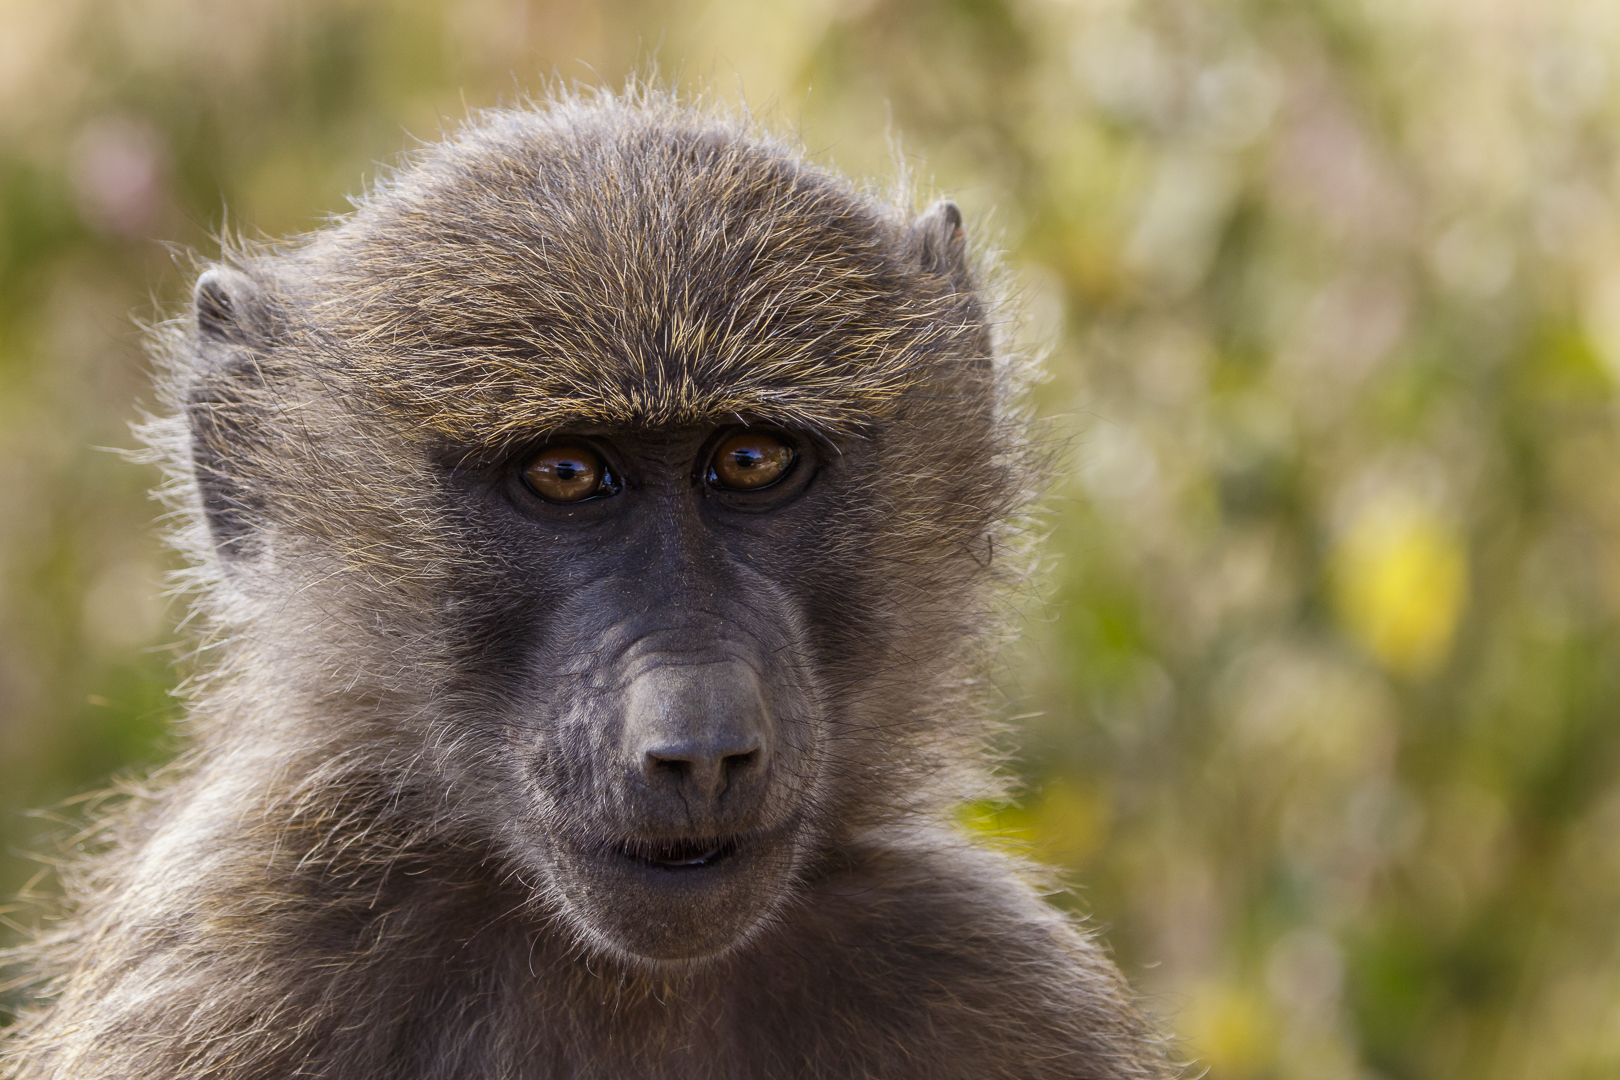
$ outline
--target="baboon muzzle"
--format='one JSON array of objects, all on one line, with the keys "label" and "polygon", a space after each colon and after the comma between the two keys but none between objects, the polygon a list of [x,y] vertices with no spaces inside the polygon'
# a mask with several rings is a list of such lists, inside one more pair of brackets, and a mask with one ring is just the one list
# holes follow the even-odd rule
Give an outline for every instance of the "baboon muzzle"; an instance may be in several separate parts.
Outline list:
[{"label": "baboon muzzle", "polygon": [[594,939],[619,953],[647,960],[682,961],[722,952],[751,932],[782,895],[796,858],[795,822],[783,792],[770,789],[794,756],[777,738],[777,714],[755,666],[726,649],[674,651],[662,640],[659,649],[634,652],[620,701],[619,752],[625,808],[630,812],[594,844],[589,837],[556,837],[553,848],[561,872],[554,875],[568,908]]}]

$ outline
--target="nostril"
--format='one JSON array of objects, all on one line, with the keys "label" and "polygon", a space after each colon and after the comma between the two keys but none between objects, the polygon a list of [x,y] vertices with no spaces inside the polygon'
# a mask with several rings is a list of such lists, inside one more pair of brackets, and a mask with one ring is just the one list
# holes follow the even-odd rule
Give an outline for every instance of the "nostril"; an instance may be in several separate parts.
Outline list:
[{"label": "nostril", "polygon": [[684,758],[662,756],[652,753],[647,753],[648,770],[667,774],[677,779],[683,778],[690,772],[691,766],[690,761]]},{"label": "nostril", "polygon": [[643,773],[650,779],[683,788],[690,784],[717,797],[729,785],[756,771],[765,756],[756,740],[746,751],[726,753],[718,749],[702,749],[686,746],[667,746],[643,752]]}]

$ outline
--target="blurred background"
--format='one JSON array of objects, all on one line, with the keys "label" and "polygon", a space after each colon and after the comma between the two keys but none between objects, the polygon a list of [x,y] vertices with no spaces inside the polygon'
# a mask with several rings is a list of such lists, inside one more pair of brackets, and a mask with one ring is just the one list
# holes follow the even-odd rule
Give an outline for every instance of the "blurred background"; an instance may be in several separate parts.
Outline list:
[{"label": "blurred background", "polygon": [[741,98],[837,169],[888,179],[899,153],[1010,253],[1034,339],[1052,350],[1039,409],[1070,449],[1052,497],[1047,574],[1003,681],[1022,732],[1017,803],[964,808],[965,823],[1060,868],[1133,980],[1214,1080],[1542,1080],[1620,1077],[1620,5],[1608,0],[722,0],[707,2],[0,0],[0,895],[49,888],[39,818],[24,815],[168,756],[179,606],[159,596],[169,559],[154,535],[151,472],[116,455],[149,393],[137,322],[162,317],[185,295],[184,251],[212,252],[219,229],[277,236],[318,226],[391,157],[466,115],[557,79],[614,85],[655,61],[668,82]]}]

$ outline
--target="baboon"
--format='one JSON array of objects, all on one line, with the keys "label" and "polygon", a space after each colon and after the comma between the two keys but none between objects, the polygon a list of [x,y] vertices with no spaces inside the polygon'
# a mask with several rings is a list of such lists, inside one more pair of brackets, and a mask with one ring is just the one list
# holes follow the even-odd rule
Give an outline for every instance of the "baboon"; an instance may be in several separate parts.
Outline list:
[{"label": "baboon", "polygon": [[208,1078],[1146,1078],[1172,1075],[1163,1048],[1100,947],[1044,899],[1028,865],[971,841],[954,823],[957,807],[997,789],[979,684],[988,650],[1002,634],[1037,473],[1019,410],[1026,365],[1000,342],[1004,312],[950,202],[918,213],[833,175],[749,119],[635,86],[624,94],[569,94],[479,116],[375,185],[348,216],[288,244],[233,244],[197,280],[191,310],[157,333],[166,412],[145,433],[167,465],[203,629],[204,671],[188,689],[188,750],[104,823],[105,848],[70,871],[68,916],[24,950],[39,993],[10,1036],[6,1068],[16,1080]]}]

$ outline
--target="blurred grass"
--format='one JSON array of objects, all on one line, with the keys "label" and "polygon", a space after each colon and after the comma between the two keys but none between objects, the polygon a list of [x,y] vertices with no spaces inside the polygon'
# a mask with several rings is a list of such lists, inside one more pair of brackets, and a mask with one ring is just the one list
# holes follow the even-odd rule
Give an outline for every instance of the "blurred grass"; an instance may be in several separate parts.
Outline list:
[{"label": "blurred grass", "polygon": [[171,310],[185,283],[167,243],[208,254],[220,229],[279,235],[315,226],[392,156],[465,114],[558,76],[612,85],[656,59],[669,81],[734,96],[801,134],[815,155],[858,176],[891,173],[890,139],[1011,251],[1035,337],[1054,349],[1040,407],[1074,450],[1051,502],[1052,552],[1006,687],[1023,728],[1018,804],[964,808],[964,824],[1060,868],[1133,977],[1215,1078],[1591,1078],[1620,1076],[1620,448],[1620,218],[1616,218],[1620,7],[1585,1],[982,0],[550,4],[520,0],[68,1],[50,7],[0,0],[0,840],[0,893],[32,877],[38,828],[22,810],[48,805],[168,755],[175,611],[156,600],[168,561],[150,528],[149,474],[96,447],[123,447],[147,382],[134,322]]}]

